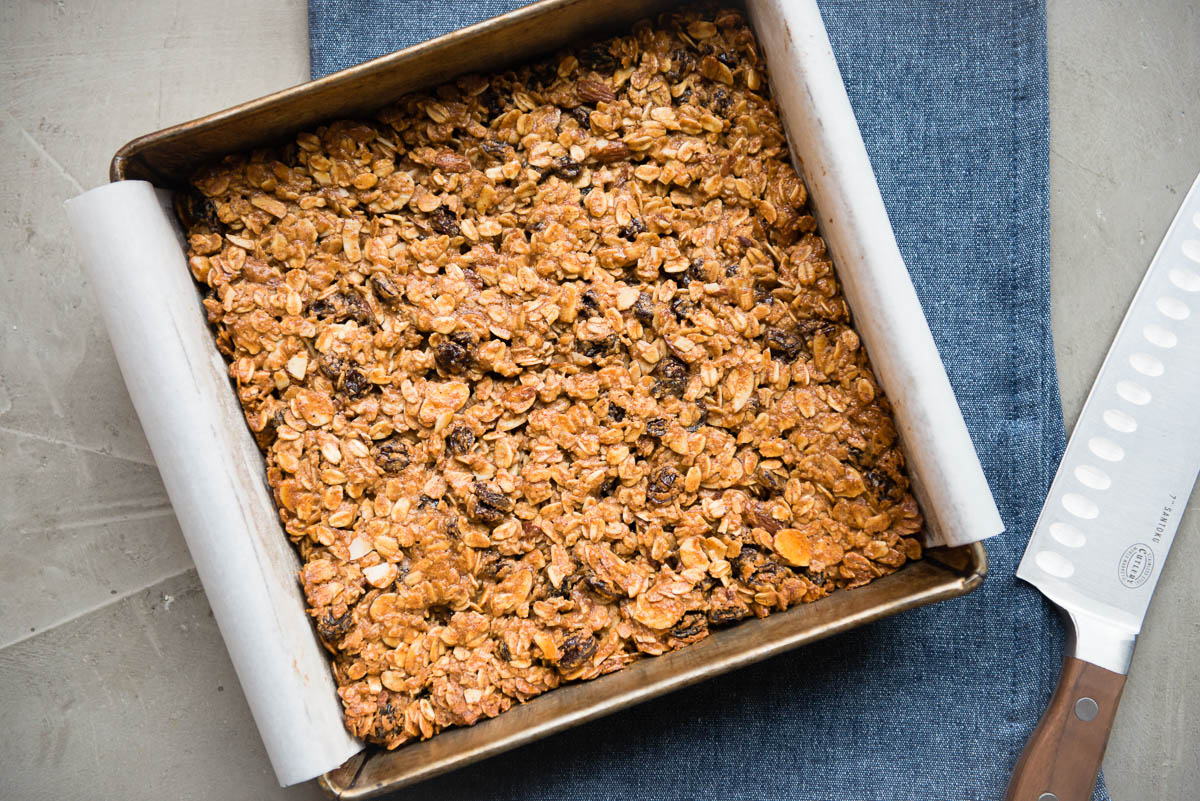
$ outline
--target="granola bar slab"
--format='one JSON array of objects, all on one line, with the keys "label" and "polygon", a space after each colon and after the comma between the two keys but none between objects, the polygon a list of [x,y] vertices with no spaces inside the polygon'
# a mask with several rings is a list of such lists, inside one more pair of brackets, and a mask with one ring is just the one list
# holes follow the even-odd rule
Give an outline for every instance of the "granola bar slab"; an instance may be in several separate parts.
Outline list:
[{"label": "granola bar slab", "polygon": [[330,652],[350,731],[389,748],[500,713],[567,681],[589,679],[702,639],[715,628],[860,586],[920,556],[921,515],[909,490],[888,404],[872,373],[787,148],[755,38],[737,11],[673,14],[540,63],[492,76],[474,76],[403,99],[371,121],[342,121],[299,135],[279,149],[234,156],[200,172],[176,204],[189,233],[189,262],[249,424],[263,450],[280,517],[304,564],[300,577],[317,631]]}]

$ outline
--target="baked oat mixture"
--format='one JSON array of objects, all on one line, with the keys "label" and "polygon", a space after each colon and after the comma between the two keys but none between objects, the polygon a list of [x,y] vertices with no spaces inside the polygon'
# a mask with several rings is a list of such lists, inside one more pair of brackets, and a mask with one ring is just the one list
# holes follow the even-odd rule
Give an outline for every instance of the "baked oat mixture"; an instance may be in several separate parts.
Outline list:
[{"label": "baked oat mixture", "polygon": [[338,122],[305,134],[279,150],[232,157],[199,173],[178,206],[189,232],[190,264],[251,427],[263,449],[280,515],[304,562],[301,579],[318,632],[330,652],[350,731],[389,748],[494,715],[570,680],[589,679],[701,639],[718,627],[856,587],[919,557],[922,520],[909,490],[889,408],[872,374],[786,148],[755,40],[738,12],[669,15],[618,37],[493,77],[472,77],[402,100],[370,122]]}]

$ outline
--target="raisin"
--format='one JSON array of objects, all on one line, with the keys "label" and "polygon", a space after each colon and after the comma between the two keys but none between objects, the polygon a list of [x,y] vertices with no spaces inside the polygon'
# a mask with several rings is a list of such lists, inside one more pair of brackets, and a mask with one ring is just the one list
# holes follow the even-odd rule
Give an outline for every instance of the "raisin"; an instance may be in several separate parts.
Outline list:
[{"label": "raisin", "polygon": [[594,109],[586,105],[580,105],[568,110],[567,114],[577,122],[580,128],[584,131],[590,130],[591,125],[590,118],[591,113]]},{"label": "raisin", "polygon": [[607,411],[607,416],[615,422],[620,422],[624,420],[626,416],[626,411],[621,407],[610,401]]},{"label": "raisin", "polygon": [[679,492],[682,484],[678,470],[671,466],[665,466],[652,473],[649,479],[647,487],[647,497],[653,502],[657,504],[669,503]]},{"label": "raisin", "polygon": [[484,140],[480,143],[480,148],[490,157],[498,161],[503,161],[508,147],[504,144],[490,139]]},{"label": "raisin", "polygon": [[474,517],[477,520],[488,525],[495,525],[501,522],[505,517],[503,513],[492,507],[480,503],[476,508]]},{"label": "raisin", "polygon": [[[384,704],[380,709],[371,730],[372,736],[381,740],[393,736],[403,729],[403,713],[396,709],[390,702]],[[397,721],[397,714],[401,716]]]},{"label": "raisin", "polygon": [[686,381],[688,376],[688,369],[686,364],[673,355],[669,355],[661,361],[658,368],[658,372],[666,379],[682,381]]},{"label": "raisin", "polygon": [[746,509],[746,517],[752,525],[763,529],[772,534],[781,529],[783,525],[779,520],[769,513],[766,507],[758,503],[750,503]]},{"label": "raisin", "polygon": [[768,500],[782,494],[787,480],[772,472],[759,468],[754,475],[754,481],[750,489],[751,493],[760,500]]},{"label": "raisin", "polygon": [[473,484],[472,489],[474,501],[474,510],[472,516],[477,520],[489,525],[494,525],[500,522],[512,511],[513,505],[511,500],[482,482],[477,481]]},{"label": "raisin", "polygon": [[335,305],[328,299],[318,299],[311,302],[307,309],[307,313],[319,318],[332,317],[335,315]]},{"label": "raisin", "polygon": [[461,232],[456,216],[450,212],[443,206],[439,206],[430,216],[429,220],[431,228],[438,233],[447,235],[452,237],[459,236]]},{"label": "raisin", "polygon": [[318,616],[316,626],[321,637],[327,641],[334,642],[347,634],[353,627],[354,623],[351,610],[347,609],[341,616],[335,616],[331,610],[327,610],[322,614]]},{"label": "raisin", "polygon": [[737,597],[733,592],[726,596],[715,592],[710,601],[710,607],[707,613],[708,622],[713,625],[727,625],[741,620],[748,616],[749,610]]},{"label": "raisin", "polygon": [[214,233],[220,233],[224,232],[224,226],[218,218],[215,203],[209,198],[196,190],[186,193],[177,193],[174,198],[174,203],[176,214],[185,228],[190,229],[202,225],[207,227]]},{"label": "raisin", "polygon": [[694,642],[707,636],[708,632],[707,620],[703,614],[696,612],[688,612],[681,619],[669,632],[671,637],[686,643]]},{"label": "raisin", "polygon": [[615,477],[607,477],[597,490],[600,497],[609,497],[616,490],[619,480]]},{"label": "raisin", "polygon": [[608,42],[598,42],[587,46],[578,51],[577,57],[581,65],[587,69],[599,72],[605,73],[614,71],[618,65],[618,60],[612,55]]},{"label": "raisin", "polygon": [[660,438],[664,436],[668,430],[668,422],[666,418],[659,417],[650,419],[646,424],[646,433],[653,437]]},{"label": "raisin", "polygon": [[654,397],[660,398],[666,395],[681,397],[686,390],[688,381],[688,373],[686,365],[673,355],[669,355],[660,362],[656,372],[661,378],[651,387],[651,392]]},{"label": "raisin", "polygon": [[672,299],[670,306],[671,311],[677,321],[681,322],[690,315],[694,307],[691,301],[684,296],[679,296]]},{"label": "raisin", "polygon": [[560,655],[556,665],[559,670],[565,673],[574,671],[590,661],[597,651],[598,643],[592,635],[587,633],[580,633],[567,638],[559,649]]},{"label": "raisin", "polygon": [[736,276],[739,270],[739,267],[736,263],[732,263],[725,267],[725,273],[726,277],[731,277]]},{"label": "raisin", "polygon": [[500,95],[493,89],[489,88],[479,96],[479,102],[482,108],[492,117],[498,116],[504,109],[504,102]]},{"label": "raisin", "polygon": [[585,578],[585,582],[590,589],[603,599],[609,601],[615,600],[623,594],[621,590],[612,582],[601,578],[593,573],[589,573]]},{"label": "raisin", "polygon": [[347,319],[351,319],[363,325],[369,325],[374,323],[374,316],[370,309],[369,305],[363,297],[356,292],[348,292],[343,296],[346,310],[345,313]]},{"label": "raisin", "polygon": [[738,62],[736,55],[725,50],[721,50],[716,56],[718,61],[728,67],[732,68],[736,66]]},{"label": "raisin", "polygon": [[371,384],[360,371],[354,368],[348,368],[341,376],[341,388],[352,398],[358,398],[365,394],[370,388]]},{"label": "raisin", "polygon": [[318,370],[321,375],[333,382],[338,381],[345,366],[344,362],[335,356],[323,355],[318,359]]},{"label": "raisin", "polygon": [[394,282],[388,277],[380,273],[376,273],[371,277],[370,282],[376,296],[381,302],[392,306],[401,300],[401,292]]},{"label": "raisin", "polygon": [[875,493],[879,497],[890,497],[897,488],[896,482],[884,471],[878,468],[874,468],[864,472],[864,477],[868,485]]},{"label": "raisin", "polygon": [[718,115],[725,116],[729,115],[732,105],[732,100],[724,89],[717,88],[712,98],[712,105],[713,109]]},{"label": "raisin", "polygon": [[331,318],[336,322],[352,320],[364,325],[374,324],[374,316],[365,300],[355,291],[343,293],[335,293],[326,298],[315,300],[309,304],[307,312],[319,318]]},{"label": "raisin", "polygon": [[392,437],[379,445],[376,454],[376,461],[380,468],[389,473],[399,472],[409,465],[411,460],[409,449],[406,443],[397,437]]},{"label": "raisin", "polygon": [[553,170],[560,176],[567,179],[573,179],[578,177],[582,170],[581,165],[567,156],[563,156],[553,161]]},{"label": "raisin", "polygon": [[418,510],[425,509],[431,506],[436,508],[440,504],[438,500],[422,493],[418,498]]},{"label": "raisin", "polygon": [[665,74],[666,79],[671,83],[675,83],[679,82],[686,72],[690,71],[694,67],[695,59],[690,51],[682,49],[677,49],[671,55],[671,67]]},{"label": "raisin", "polygon": [[654,320],[654,305],[650,296],[644,292],[640,292],[633,308],[634,318],[644,325],[651,325]]},{"label": "raisin", "polygon": [[475,442],[475,436],[471,429],[465,426],[460,425],[451,430],[445,439],[447,451],[453,455],[459,455],[464,454],[471,450]]},{"label": "raisin", "polygon": [[644,224],[640,218],[631,218],[630,222],[618,230],[618,235],[623,238],[631,241],[635,240],[637,236],[647,230]]},{"label": "raisin", "polygon": [[[551,85],[557,78],[557,71],[554,65],[545,62],[541,62],[532,66],[530,80],[536,85],[540,85],[544,87]],[[529,85],[527,81],[527,88],[532,89]]]},{"label": "raisin", "polygon": [[588,315],[599,310],[600,306],[599,298],[594,289],[588,289],[582,295],[580,301],[581,308],[585,310]]},{"label": "raisin", "polygon": [[496,650],[497,654],[506,662],[512,660],[512,655],[510,650],[506,643],[501,639],[498,643]]},{"label": "raisin", "polygon": [[804,348],[802,340],[794,334],[777,327],[770,326],[765,329],[764,338],[768,347],[774,356],[788,363],[795,361]]},{"label": "raisin", "polygon": [[462,345],[452,340],[446,340],[435,345],[434,350],[435,361],[440,368],[449,373],[459,373],[468,368],[471,362],[470,352]]},{"label": "raisin", "polygon": [[813,337],[819,333],[824,335],[828,338],[833,338],[836,332],[841,328],[840,324],[830,320],[818,318],[813,318],[799,321],[796,326],[799,333],[806,337]]},{"label": "raisin", "polygon": [[739,556],[733,560],[733,566],[737,577],[752,587],[763,588],[776,585],[791,574],[776,561],[766,557],[760,550],[752,546],[743,546]]},{"label": "raisin", "polygon": [[576,350],[586,357],[591,358],[601,357],[615,349],[616,341],[616,337],[610,337],[600,340],[586,340],[580,339],[576,340]]},{"label": "raisin", "polygon": [[582,581],[583,577],[578,573],[573,573],[568,575],[564,576],[558,588],[549,590],[549,596],[556,597],[569,598],[574,587]]},{"label": "raisin", "polygon": [[494,579],[500,571],[506,564],[505,560],[501,559],[500,553],[493,548],[487,548],[476,550],[476,567],[474,572],[478,576],[483,578]]}]

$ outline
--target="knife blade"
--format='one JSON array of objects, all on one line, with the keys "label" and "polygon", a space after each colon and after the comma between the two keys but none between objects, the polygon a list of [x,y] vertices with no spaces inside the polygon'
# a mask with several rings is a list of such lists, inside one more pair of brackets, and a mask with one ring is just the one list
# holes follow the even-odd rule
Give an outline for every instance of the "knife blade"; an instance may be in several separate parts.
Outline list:
[{"label": "knife blade", "polygon": [[1063,610],[1069,620],[1072,638],[1057,689],[1017,764],[1007,790],[1006,801],[1086,801],[1092,793],[1139,631],[1200,466],[1200,425],[1195,424],[1200,395],[1200,179],[1198,175],[1160,245],[1130,305],[1081,412],[1017,572]]}]

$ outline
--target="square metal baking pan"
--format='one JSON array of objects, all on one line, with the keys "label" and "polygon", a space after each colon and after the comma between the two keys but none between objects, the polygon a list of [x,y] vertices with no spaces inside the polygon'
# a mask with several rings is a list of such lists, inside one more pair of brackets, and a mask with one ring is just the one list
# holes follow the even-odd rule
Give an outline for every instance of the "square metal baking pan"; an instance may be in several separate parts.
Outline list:
[{"label": "square metal baking pan", "polygon": [[[432,739],[388,752],[372,746],[318,780],[333,797],[355,799],[377,795],[463,766],[654,697],[721,674],[796,647],[908,609],[964,595],[980,585],[987,572],[987,554],[980,542],[958,548],[929,550],[926,557],[864,587],[723,630],[701,642],[663,656],[642,659],[627,668],[592,681],[564,686],[475,726],[445,731]],[[333,119],[366,115],[406,93],[431,87],[467,72],[487,72],[524,62],[573,42],[619,32],[638,20],[679,4],[665,0],[543,0],[525,8],[296,87],[136,139],[120,149],[111,161],[111,180],[141,179],[167,189],[182,187],[196,167],[228,153],[276,143],[289,134]],[[813,202],[819,207],[821,198],[814,191]]]}]

